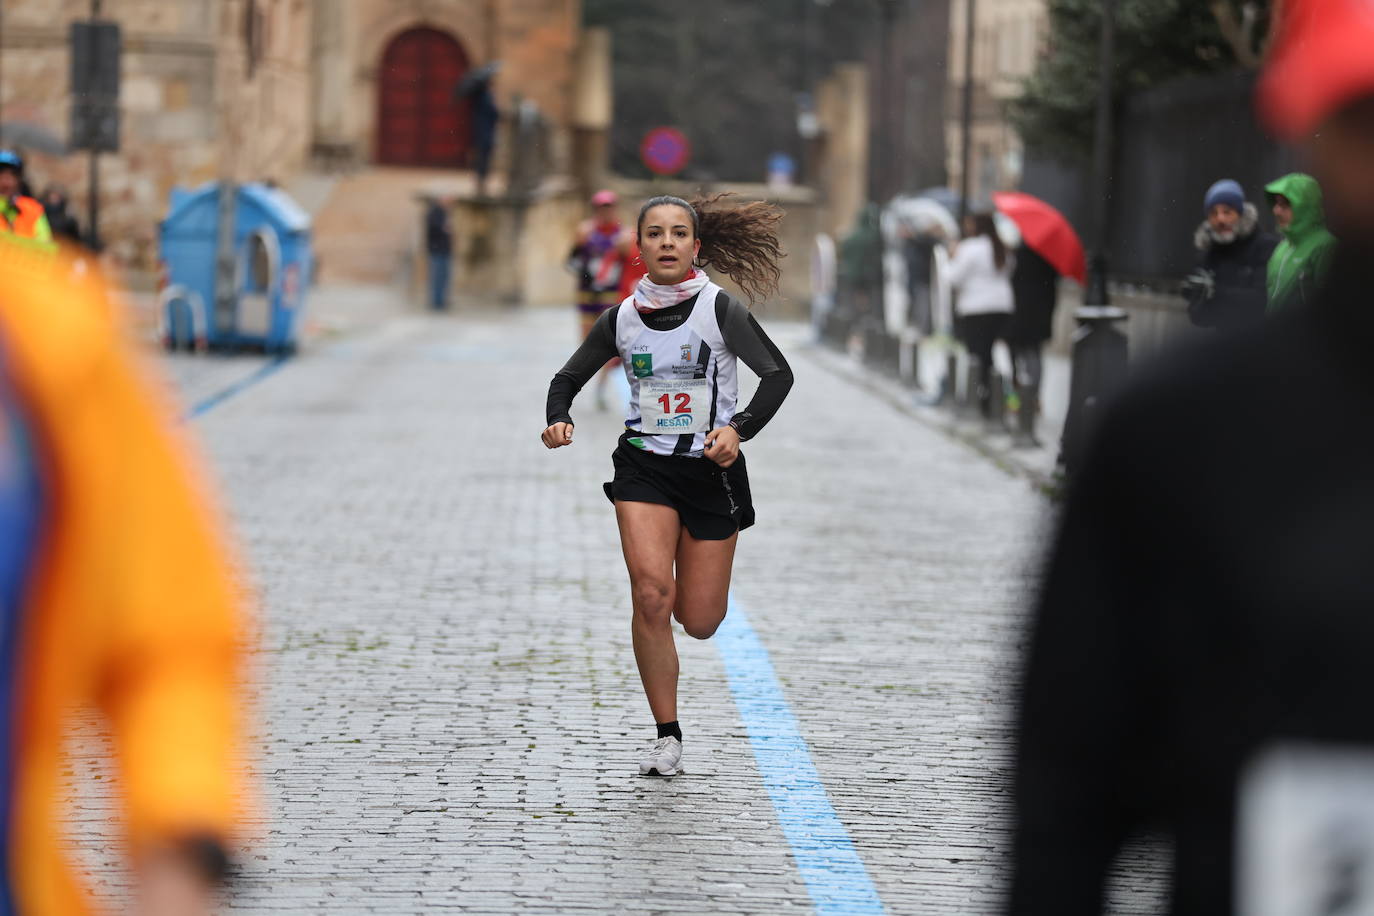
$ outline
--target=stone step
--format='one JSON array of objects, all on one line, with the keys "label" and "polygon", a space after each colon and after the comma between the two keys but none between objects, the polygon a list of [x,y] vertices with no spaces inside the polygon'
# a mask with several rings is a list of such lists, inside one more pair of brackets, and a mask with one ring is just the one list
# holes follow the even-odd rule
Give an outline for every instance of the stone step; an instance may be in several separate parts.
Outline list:
[{"label": "stone step", "polygon": [[[365,283],[386,285],[403,282],[422,242],[423,199],[436,195],[470,195],[475,192],[475,179],[471,172],[451,170],[373,167],[346,176],[331,176],[326,188],[324,181],[302,181],[302,188],[317,195],[314,210],[314,245],[323,282]],[[301,202],[310,209],[311,200]]]}]

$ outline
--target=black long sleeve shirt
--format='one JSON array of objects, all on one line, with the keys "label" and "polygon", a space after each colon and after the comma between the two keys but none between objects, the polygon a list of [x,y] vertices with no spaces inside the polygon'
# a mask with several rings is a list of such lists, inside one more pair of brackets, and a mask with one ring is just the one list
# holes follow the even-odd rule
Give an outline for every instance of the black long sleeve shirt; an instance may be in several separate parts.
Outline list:
[{"label": "black long sleeve shirt", "polygon": [[[744,305],[721,291],[714,304],[718,323],[726,346],[760,378],[758,389],[749,404],[735,414],[730,424],[738,431],[742,442],[753,438],[779,410],[793,383],[793,375],[785,358]],[[607,361],[618,357],[615,329],[618,311],[624,305],[617,305],[602,313],[583,343],[550,383],[546,411],[547,425],[572,421],[570,411],[573,398]],[[695,296],[681,304],[643,315],[642,320],[653,331],[671,330],[686,320],[699,298]]]}]

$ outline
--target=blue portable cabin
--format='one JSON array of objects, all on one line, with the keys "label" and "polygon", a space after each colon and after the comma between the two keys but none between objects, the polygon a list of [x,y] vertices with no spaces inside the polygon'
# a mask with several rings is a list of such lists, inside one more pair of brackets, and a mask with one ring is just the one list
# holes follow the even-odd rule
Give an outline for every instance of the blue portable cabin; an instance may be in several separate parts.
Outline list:
[{"label": "blue portable cabin", "polygon": [[313,271],[310,218],[285,192],[259,184],[238,184],[234,204],[234,252],[236,268],[232,309],[216,316],[215,283],[221,184],[212,182],[191,190],[173,189],[168,215],[160,227],[160,253],[166,280],[158,302],[163,341],[168,348],[256,349],[285,354],[295,350],[306,293]]}]

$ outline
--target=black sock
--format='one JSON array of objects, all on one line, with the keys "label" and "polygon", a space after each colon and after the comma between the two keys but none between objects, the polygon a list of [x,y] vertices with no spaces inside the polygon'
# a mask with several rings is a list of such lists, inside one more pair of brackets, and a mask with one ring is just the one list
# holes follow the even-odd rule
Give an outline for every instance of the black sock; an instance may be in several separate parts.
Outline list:
[{"label": "black sock", "polygon": [[681,742],[682,736],[678,721],[674,721],[663,723],[657,723],[658,738],[662,738],[671,736]]}]

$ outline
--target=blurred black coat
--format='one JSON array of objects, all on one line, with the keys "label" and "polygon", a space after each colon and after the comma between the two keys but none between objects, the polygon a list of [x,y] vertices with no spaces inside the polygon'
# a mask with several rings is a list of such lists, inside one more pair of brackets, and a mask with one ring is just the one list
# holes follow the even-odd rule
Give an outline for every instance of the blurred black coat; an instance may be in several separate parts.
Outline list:
[{"label": "blurred black coat", "polygon": [[1011,280],[1014,298],[1014,313],[1006,329],[1004,339],[1012,346],[1039,345],[1053,336],[1053,316],[1057,301],[1058,273],[1045,259],[1024,245],[1015,251],[1015,263]]},{"label": "blurred black coat", "polygon": [[442,204],[436,201],[430,201],[426,209],[425,221],[426,249],[429,254],[447,256],[452,255],[454,242],[449,212]]},{"label": "blurred black coat", "polygon": [[51,230],[55,238],[72,242],[82,242],[78,220],[73,216],[68,208],[68,203],[64,198],[50,202],[44,201],[45,213]]},{"label": "blurred black coat", "polygon": [[1010,913],[1064,916],[1100,913],[1103,875],[1124,837],[1148,824],[1163,827],[1176,841],[1174,915],[1209,916],[1232,913],[1237,786],[1247,764],[1259,753],[1284,742],[1348,743],[1374,749],[1374,566],[1374,469],[1374,426],[1359,421],[1374,395],[1374,364],[1367,358],[1374,335],[1374,257],[1341,254],[1324,292],[1310,308],[1289,310],[1251,328],[1206,341],[1195,350],[1141,373],[1109,407],[1065,508],[1033,624],[1020,715],[1016,783],[1015,874]]}]

